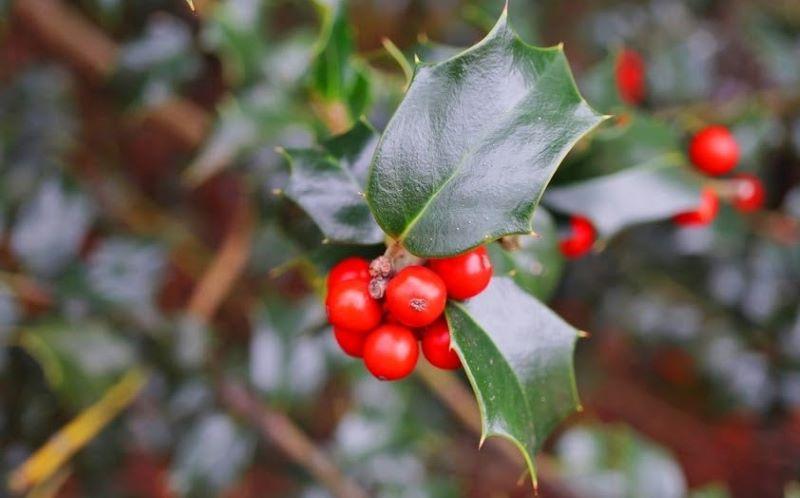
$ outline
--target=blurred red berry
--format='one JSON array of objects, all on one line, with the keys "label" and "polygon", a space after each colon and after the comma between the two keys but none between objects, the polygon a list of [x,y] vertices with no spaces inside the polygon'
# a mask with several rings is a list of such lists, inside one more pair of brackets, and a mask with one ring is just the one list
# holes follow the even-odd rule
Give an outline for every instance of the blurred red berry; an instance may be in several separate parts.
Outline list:
[{"label": "blurred red berry", "polygon": [[586,217],[576,215],[571,217],[570,222],[570,231],[568,235],[562,239],[559,243],[560,250],[564,256],[573,259],[578,258],[588,253],[591,249],[596,239],[596,232],[591,222]]},{"label": "blurred red berry", "polygon": [[642,57],[635,51],[628,49],[624,49],[619,55],[616,62],[615,72],[616,84],[619,95],[622,101],[633,106],[643,101],[645,94],[645,66]]},{"label": "blurred red berry", "polygon": [[430,269],[417,265],[407,267],[397,273],[389,283],[386,290],[386,306],[393,317],[403,324],[412,327],[420,327],[430,324],[440,316],[444,309],[447,297],[447,290],[445,284],[439,276]]},{"label": "blurred red berry", "polygon": [[689,157],[693,164],[700,170],[708,175],[717,176],[730,172],[738,163],[740,155],[739,145],[731,132],[724,126],[715,125],[706,127],[693,136],[689,146]]},{"label": "blurred red berry", "polygon": [[469,252],[449,258],[429,260],[428,265],[444,282],[447,289],[448,297],[461,300],[470,298],[482,292],[488,285],[491,279],[493,270],[486,248],[482,246]]},{"label": "blurred red berry", "polygon": [[341,261],[334,266],[328,274],[327,283],[327,288],[330,289],[339,283],[350,280],[370,280],[369,266],[369,262],[363,258],[355,257],[350,257]]},{"label": "blurred red berry", "polygon": [[414,370],[419,354],[419,348],[417,338],[408,328],[393,324],[383,324],[368,335],[364,344],[363,355],[365,366],[376,378],[383,380],[398,380],[408,375]]},{"label": "blurred red berry", "polygon": [[676,224],[683,226],[691,226],[708,225],[714,220],[719,210],[719,199],[717,193],[711,188],[704,188],[702,192],[700,204],[696,210],[683,213],[676,215],[673,219]]},{"label": "blurred red berry", "polygon": [[362,357],[365,341],[366,343],[367,334],[352,331],[339,327],[334,326],[333,330],[335,338],[341,349],[348,355],[354,357]]},{"label": "blurred red berry", "polygon": [[734,178],[735,186],[733,201],[733,206],[738,210],[742,212],[750,212],[757,211],[763,206],[766,194],[763,184],[759,178],[751,174],[742,173],[738,175]]},{"label": "blurred red berry", "polygon": [[421,342],[423,354],[430,363],[435,366],[442,369],[451,370],[459,368],[461,365],[460,359],[456,353],[450,346],[451,337],[448,325],[445,319],[441,318],[422,330],[422,338]]},{"label": "blurred red berry", "polygon": [[326,310],[331,324],[354,332],[366,332],[377,326],[380,322],[383,314],[381,304],[370,296],[368,288],[368,281],[358,280],[349,280],[340,283],[329,290],[326,299]]}]

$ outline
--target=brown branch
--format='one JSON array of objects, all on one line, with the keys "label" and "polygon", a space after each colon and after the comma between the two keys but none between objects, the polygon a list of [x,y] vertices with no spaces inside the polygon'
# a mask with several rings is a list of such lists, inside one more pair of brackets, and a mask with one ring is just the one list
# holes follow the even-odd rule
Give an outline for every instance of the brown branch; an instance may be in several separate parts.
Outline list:
[{"label": "brown branch", "polygon": [[305,468],[315,479],[321,483],[337,498],[367,498],[367,493],[351,479],[340,471],[327,454],[315,446],[312,441],[283,413],[272,410],[259,401],[241,385],[227,382],[220,386],[219,393],[223,403],[234,413],[246,419],[259,430],[264,439],[273,442],[297,464]]},{"label": "brown branch", "polygon": [[252,208],[248,200],[244,197],[240,200],[228,233],[212,262],[195,287],[187,306],[187,312],[205,323],[211,320],[216,311],[233,286],[236,280],[244,270],[249,256],[254,222]]},{"label": "brown branch", "polygon": [[[116,43],[75,9],[57,0],[16,0],[13,7],[14,18],[24,25],[51,51],[61,57],[92,82],[96,84],[102,84],[112,75],[116,67],[119,49]],[[189,147],[195,147],[201,144],[211,124],[211,118],[206,111],[190,101],[176,98],[148,111],[147,116],[155,123],[172,133]]]}]

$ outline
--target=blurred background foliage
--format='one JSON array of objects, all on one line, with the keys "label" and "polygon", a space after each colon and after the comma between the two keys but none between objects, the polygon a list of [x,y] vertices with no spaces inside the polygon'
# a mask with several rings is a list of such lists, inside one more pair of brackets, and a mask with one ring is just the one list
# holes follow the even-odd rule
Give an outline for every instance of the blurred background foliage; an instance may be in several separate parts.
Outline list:
[{"label": "blurred background foliage", "polygon": [[[466,382],[425,376],[393,384],[377,382],[337,350],[325,321],[319,291],[326,269],[346,254],[378,255],[382,248],[321,244],[323,236],[312,220],[285,194],[289,173],[280,149],[310,147],[348,129],[363,116],[381,131],[402,97],[414,55],[427,62],[442,60],[483,37],[502,8],[501,0],[354,0],[350,1],[194,0],[194,11],[182,0],[0,0],[0,355],[0,468],[12,495],[75,497],[271,496],[322,498],[354,485],[374,497],[530,496],[530,486],[518,484],[521,468],[498,443],[481,449],[449,394],[463,394]],[[703,0],[593,1],[516,0],[510,4],[510,19],[524,40],[541,46],[563,42],[581,88],[595,108],[617,116],[575,147],[557,176],[535,223],[541,238],[525,238],[515,253],[491,246],[495,266],[592,337],[580,343],[576,363],[584,409],[553,436],[540,460],[540,497],[797,497],[800,491],[800,311],[800,4],[790,0],[768,2]],[[713,226],[681,229],[651,213],[646,170],[682,158],[688,133],[715,121],[731,126],[744,152],[739,169],[760,175],[768,191],[766,210],[745,217],[725,206]],[[577,262],[564,262],[555,242],[569,212],[595,206],[603,241],[597,252]],[[648,97],[636,111],[621,103],[613,82],[614,59],[624,46],[637,50],[646,61]],[[39,461],[30,456],[73,419],[77,421]],[[315,468],[317,451],[333,473]]]}]

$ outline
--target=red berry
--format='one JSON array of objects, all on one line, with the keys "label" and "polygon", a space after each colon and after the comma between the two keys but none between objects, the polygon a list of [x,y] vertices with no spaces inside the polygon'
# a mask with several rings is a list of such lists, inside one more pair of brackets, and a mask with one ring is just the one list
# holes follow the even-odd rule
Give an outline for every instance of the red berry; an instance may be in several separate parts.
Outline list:
[{"label": "red berry", "polygon": [[340,283],[349,280],[370,280],[369,266],[369,262],[363,258],[355,257],[349,257],[339,262],[333,267],[328,275],[327,282],[327,288],[330,289]]},{"label": "red berry", "polygon": [[417,339],[410,329],[402,326],[393,324],[383,324],[369,334],[364,345],[363,355],[365,366],[373,375],[382,380],[396,380],[404,377],[412,372],[418,360],[419,350]]},{"label": "red berry", "polygon": [[330,323],[335,326],[344,328],[354,332],[366,332],[374,328],[380,323],[382,316],[382,308],[379,302],[371,297],[368,288],[368,281],[358,280],[350,280],[340,283],[329,290],[326,300],[326,309]]},{"label": "red berry", "polygon": [[364,345],[367,337],[365,333],[351,331],[343,328],[334,326],[333,329],[334,335],[337,342],[341,348],[347,355],[359,358],[363,356]]},{"label": "red berry", "polygon": [[576,215],[571,217],[570,222],[570,232],[568,236],[562,239],[558,244],[563,255],[569,258],[574,259],[581,257],[590,251],[596,239],[596,234],[592,224],[586,217]]},{"label": "red berry", "polygon": [[455,299],[467,299],[481,293],[488,285],[492,275],[492,265],[485,247],[481,246],[467,253],[450,258],[438,259],[430,259],[429,264],[430,268],[444,281],[449,297]]},{"label": "red berry", "polygon": [[620,54],[617,60],[615,71],[616,86],[620,97],[623,102],[633,105],[640,103],[644,99],[645,91],[645,71],[644,62],[641,56],[636,52],[629,49],[624,49]]},{"label": "red berry", "polygon": [[763,185],[759,178],[750,174],[743,173],[738,175],[734,178],[735,188],[733,202],[734,207],[742,212],[751,212],[760,209],[763,205],[765,198],[765,190]]},{"label": "red berry", "polygon": [[711,188],[704,188],[701,195],[701,200],[700,204],[696,210],[683,213],[676,215],[673,219],[678,225],[687,226],[707,225],[713,221],[717,214],[719,209],[719,201],[717,193]]},{"label": "red berry", "polygon": [[450,370],[459,368],[461,364],[459,357],[450,346],[451,339],[449,329],[446,320],[441,318],[424,329],[421,342],[423,354],[430,363],[438,368]]},{"label": "red berry", "polygon": [[439,276],[430,269],[420,266],[409,266],[400,271],[389,283],[386,290],[386,306],[392,315],[401,323],[410,327],[421,327],[431,323],[440,316],[444,309],[447,297],[447,292],[445,284]]},{"label": "red berry", "polygon": [[740,153],[739,146],[735,138],[727,128],[723,126],[716,125],[704,128],[693,137],[689,146],[689,157],[696,167],[707,174],[716,176],[724,174],[732,170],[738,164]]}]

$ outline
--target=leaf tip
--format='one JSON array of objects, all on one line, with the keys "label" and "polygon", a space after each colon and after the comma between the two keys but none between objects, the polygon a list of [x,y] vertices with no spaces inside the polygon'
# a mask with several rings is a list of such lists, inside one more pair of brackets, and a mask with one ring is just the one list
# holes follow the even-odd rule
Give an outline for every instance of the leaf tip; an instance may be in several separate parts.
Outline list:
[{"label": "leaf tip", "polygon": [[512,277],[516,276],[517,272],[517,269],[515,268],[507,272],[508,276]]},{"label": "leaf tip", "polygon": [[285,148],[281,146],[277,146],[273,148],[274,152],[280,155],[286,155],[287,152]]},{"label": "leaf tip", "polygon": [[418,54],[415,53],[414,56],[414,62],[415,66],[417,66],[421,64],[422,62],[418,55]]}]

